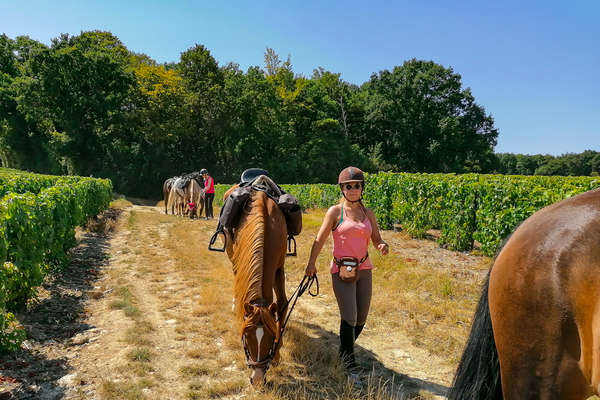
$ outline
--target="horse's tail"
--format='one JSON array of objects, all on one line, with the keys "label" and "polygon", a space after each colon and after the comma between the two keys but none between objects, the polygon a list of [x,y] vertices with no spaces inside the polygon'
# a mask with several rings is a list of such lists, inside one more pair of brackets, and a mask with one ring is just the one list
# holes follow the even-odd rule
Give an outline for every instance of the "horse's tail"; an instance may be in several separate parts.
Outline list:
[{"label": "horse's tail", "polygon": [[242,220],[235,234],[235,241],[233,245],[233,255],[231,259],[235,276],[234,293],[236,308],[236,314],[240,320],[243,316],[245,302],[246,303],[263,297],[262,290],[264,255],[266,212],[266,194],[261,191],[254,191],[251,198],[250,209]]},{"label": "horse's tail", "polygon": [[448,400],[502,400],[502,392],[498,356],[492,329],[488,300],[488,293],[490,272],[488,273],[474,317],[469,337],[463,354],[455,375],[452,386],[448,394]]}]

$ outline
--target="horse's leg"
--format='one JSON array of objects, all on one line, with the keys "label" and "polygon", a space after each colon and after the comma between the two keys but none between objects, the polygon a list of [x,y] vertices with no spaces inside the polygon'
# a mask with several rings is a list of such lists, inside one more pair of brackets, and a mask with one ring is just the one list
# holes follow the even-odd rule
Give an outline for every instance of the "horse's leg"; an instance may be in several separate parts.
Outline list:
[{"label": "horse's leg", "polygon": [[[556,282],[548,274],[542,277],[529,275],[523,280],[521,276],[506,275],[502,263],[497,261],[493,268],[489,290],[489,304],[494,336],[499,358],[502,382],[502,392],[504,400],[585,400],[591,395],[590,384],[584,375],[578,363],[580,356],[580,339],[571,311],[564,306],[564,288],[553,286]],[[526,282],[536,281],[537,286],[534,291]]]},{"label": "horse's leg", "polygon": [[202,194],[199,197],[198,202],[197,215],[199,219],[200,217],[201,219],[204,208],[204,197]]},{"label": "horse's leg", "polygon": [[275,275],[274,288],[278,310],[278,320],[283,324],[287,312],[288,300],[286,296],[285,289],[285,275],[283,266],[278,268]]},{"label": "horse's leg", "polygon": [[180,196],[178,205],[179,203],[178,215],[183,216],[184,212],[185,201],[184,197]]},{"label": "horse's leg", "polygon": [[[585,400],[593,394],[589,381],[582,372],[578,359],[579,351],[577,343],[579,339],[572,320],[563,324],[557,331],[547,331],[535,340],[536,344],[532,344],[528,347],[515,346],[515,338],[513,337],[511,352],[504,354],[503,347],[498,347],[501,367],[502,387],[504,399],[576,400]],[[543,317],[552,319],[556,316],[546,315]],[[516,330],[514,335],[519,335],[520,330]]]},{"label": "horse's leg", "polygon": [[[281,329],[285,320],[287,312],[287,299],[285,291],[285,277],[283,265],[276,270],[273,289],[275,293],[277,306],[277,312],[278,328]],[[283,345],[283,341],[280,339],[280,343],[276,351],[273,361],[274,365],[278,364],[280,357],[279,351]]]},{"label": "horse's leg", "polygon": [[165,214],[168,214],[167,210],[168,196],[168,192],[164,187],[163,190],[163,195],[165,210]]},{"label": "horse's leg", "polygon": [[[170,191],[169,190],[169,195],[168,193],[166,202],[167,200],[166,207],[167,205],[167,210],[171,210],[171,214],[173,213],[172,210],[172,205],[173,207],[172,200],[172,196]],[[169,213],[167,212],[166,212],[167,214]]]},{"label": "horse's leg", "polygon": [[[593,256],[586,264],[582,256],[577,260],[580,267],[571,279],[572,285],[569,292],[574,313],[573,318],[576,322],[576,327],[572,327],[569,331],[572,338],[565,346],[573,355],[572,359],[576,359],[576,364],[572,362],[571,365],[561,366],[561,370],[565,371],[564,376],[565,387],[574,386],[577,381],[581,382],[581,378],[573,378],[568,374],[576,372],[585,376],[585,386],[589,386],[595,395],[600,395],[600,348],[598,344],[600,340],[600,304],[597,300],[600,296],[600,279],[595,272],[597,268],[597,256]],[[584,264],[588,265],[587,269],[581,268]],[[584,385],[583,381],[580,385]]]},{"label": "horse's leg", "polygon": [[[587,352],[584,348],[585,342],[581,340],[580,334],[573,318],[569,316],[562,324],[562,341],[561,345],[562,353],[557,376],[558,395],[554,398],[560,399],[575,400],[585,400],[594,394],[598,386],[598,380],[592,388],[592,377],[586,375],[582,369],[583,364],[580,359]],[[596,365],[600,362],[595,356]],[[591,348],[590,355],[593,351]],[[600,338],[596,337],[596,340]]]}]

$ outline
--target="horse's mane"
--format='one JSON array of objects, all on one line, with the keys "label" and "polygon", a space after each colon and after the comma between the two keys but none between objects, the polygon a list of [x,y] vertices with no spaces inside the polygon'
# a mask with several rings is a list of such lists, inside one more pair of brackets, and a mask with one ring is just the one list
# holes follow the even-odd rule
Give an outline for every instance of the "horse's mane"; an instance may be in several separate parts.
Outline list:
[{"label": "horse's mane", "polygon": [[236,316],[241,320],[243,316],[244,304],[263,297],[262,290],[264,255],[265,223],[266,206],[265,202],[266,196],[263,192],[257,191],[253,191],[250,202],[249,201],[250,211],[244,211],[245,217],[243,217],[240,225],[235,234],[236,239],[233,248],[232,264],[235,277],[234,294],[236,305]]}]

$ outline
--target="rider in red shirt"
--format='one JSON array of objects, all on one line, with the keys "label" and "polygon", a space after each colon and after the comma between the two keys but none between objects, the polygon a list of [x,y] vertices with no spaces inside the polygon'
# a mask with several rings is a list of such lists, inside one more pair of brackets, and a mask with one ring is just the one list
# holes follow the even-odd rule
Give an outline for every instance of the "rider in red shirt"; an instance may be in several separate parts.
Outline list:
[{"label": "rider in red shirt", "polygon": [[214,185],[214,179],[211,177],[206,169],[202,169],[200,172],[204,179],[205,204],[206,219],[213,219],[213,209],[212,205],[214,198],[215,194]]}]

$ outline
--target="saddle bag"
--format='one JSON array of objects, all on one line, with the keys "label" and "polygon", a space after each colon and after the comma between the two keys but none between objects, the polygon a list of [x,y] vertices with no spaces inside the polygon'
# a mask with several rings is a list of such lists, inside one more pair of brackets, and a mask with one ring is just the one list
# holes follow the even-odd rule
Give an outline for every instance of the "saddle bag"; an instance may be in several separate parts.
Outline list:
[{"label": "saddle bag", "polygon": [[297,199],[293,196],[289,194],[285,193],[280,196],[277,202],[285,217],[288,234],[294,236],[299,235],[302,229],[302,212],[301,208],[298,203]]},{"label": "saddle bag", "polygon": [[238,187],[227,197],[221,211],[219,218],[219,224],[224,228],[230,231],[238,225],[245,203],[248,201],[252,192],[252,188],[249,185],[245,187]]}]

